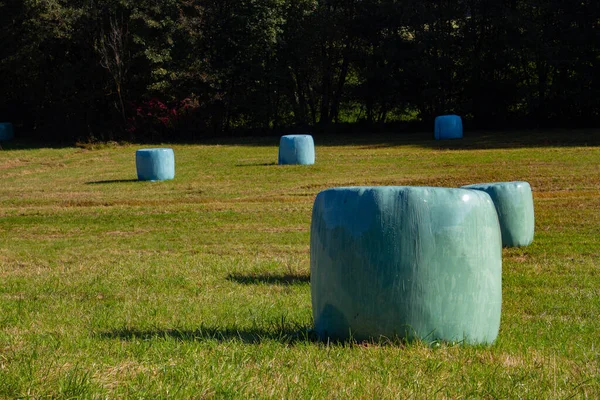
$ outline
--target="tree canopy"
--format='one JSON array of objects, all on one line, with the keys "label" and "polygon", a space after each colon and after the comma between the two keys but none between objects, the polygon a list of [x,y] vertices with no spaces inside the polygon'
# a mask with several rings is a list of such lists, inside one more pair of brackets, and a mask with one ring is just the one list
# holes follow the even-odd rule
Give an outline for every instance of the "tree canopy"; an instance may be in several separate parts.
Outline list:
[{"label": "tree canopy", "polygon": [[457,113],[475,127],[596,126],[600,120],[600,3],[593,0],[459,0],[455,1],[383,0],[0,0],[0,120],[13,122],[31,135],[60,139],[87,138],[141,140],[187,139],[249,131],[328,129],[337,124],[359,124],[370,127],[413,120],[430,124],[435,115]]}]

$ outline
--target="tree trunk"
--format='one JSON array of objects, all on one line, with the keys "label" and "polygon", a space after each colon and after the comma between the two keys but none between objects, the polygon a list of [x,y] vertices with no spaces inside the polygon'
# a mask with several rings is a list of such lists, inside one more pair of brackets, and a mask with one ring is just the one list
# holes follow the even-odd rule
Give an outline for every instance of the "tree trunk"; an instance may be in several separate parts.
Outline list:
[{"label": "tree trunk", "polygon": [[349,57],[345,56],[343,60],[342,65],[338,79],[337,87],[333,96],[333,100],[331,106],[330,116],[330,120],[335,120],[336,124],[338,122],[339,108],[340,103],[343,89],[346,79],[348,71],[349,63]]}]

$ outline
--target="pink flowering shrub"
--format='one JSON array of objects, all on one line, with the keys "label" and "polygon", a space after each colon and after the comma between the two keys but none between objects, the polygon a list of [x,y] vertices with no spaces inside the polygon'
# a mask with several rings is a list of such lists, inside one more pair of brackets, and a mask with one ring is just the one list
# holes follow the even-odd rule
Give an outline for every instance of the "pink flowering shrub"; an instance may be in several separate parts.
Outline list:
[{"label": "pink flowering shrub", "polygon": [[195,96],[190,96],[178,101],[165,102],[157,98],[151,98],[138,104],[130,103],[130,115],[125,125],[125,131],[130,135],[129,140],[148,140],[153,141],[168,137],[173,138],[194,138],[209,131],[214,119],[220,117],[219,107],[213,107],[220,102],[213,100],[213,106],[207,106],[207,102],[201,100]]},{"label": "pink flowering shrub", "polygon": [[140,135],[153,138],[175,128],[178,118],[178,109],[184,106],[187,99],[177,103],[166,103],[155,97],[137,104],[131,104],[132,114],[127,120],[125,129],[132,137]]}]

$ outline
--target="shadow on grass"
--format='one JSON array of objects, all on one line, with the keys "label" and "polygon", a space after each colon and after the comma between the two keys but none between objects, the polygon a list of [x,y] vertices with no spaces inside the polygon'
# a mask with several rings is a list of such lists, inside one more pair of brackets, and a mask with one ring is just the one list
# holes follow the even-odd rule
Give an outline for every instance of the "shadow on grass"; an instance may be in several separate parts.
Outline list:
[{"label": "shadow on grass", "polygon": [[[249,328],[243,328],[227,327],[223,328],[202,326],[196,329],[149,329],[123,328],[100,332],[94,332],[92,336],[102,339],[129,341],[138,341],[163,340],[170,339],[185,342],[196,342],[215,341],[221,343],[235,342],[254,345],[270,341],[278,342],[285,345],[295,345],[301,343],[309,343],[340,346],[386,346],[405,347],[409,344],[423,344],[428,347],[435,347],[442,343],[448,343],[443,341],[400,337],[389,338],[382,336],[376,339],[355,340],[352,336],[345,338],[337,338],[319,337],[312,327],[298,324],[294,325],[287,323],[282,319],[280,323],[276,323],[270,328],[255,327]],[[450,343],[450,345],[457,345],[462,343]]]},{"label": "shadow on grass", "polygon": [[258,163],[240,164],[236,164],[236,167],[249,167],[266,166],[271,166],[278,165],[278,163],[276,162],[270,162],[268,163]]},{"label": "shadow on grass", "polygon": [[277,275],[271,274],[248,274],[246,275],[234,273],[227,276],[227,280],[242,284],[250,285],[255,284],[289,285],[295,285],[310,283],[310,274],[281,274]]},{"label": "shadow on grass", "polygon": [[558,130],[551,130],[513,131],[499,132],[465,132],[463,139],[437,140],[420,140],[413,142],[416,146],[433,149],[450,150],[506,149],[529,148],[557,147],[600,146],[600,131],[588,129],[586,130]]},{"label": "shadow on grass", "polygon": [[110,180],[94,181],[86,182],[85,184],[91,185],[102,184],[121,183],[139,182],[139,180],[137,179],[118,179],[116,180]]},{"label": "shadow on grass", "polygon": [[98,332],[93,335],[105,339],[138,340],[173,339],[183,341],[206,341],[233,342],[237,341],[248,344],[258,344],[267,341],[276,341],[285,344],[293,344],[298,342],[317,341],[316,337],[309,327],[301,326],[288,327],[286,323],[282,326],[275,326],[270,329],[256,327],[252,328],[222,328],[201,326],[197,329],[192,330],[168,329],[153,329],[147,330],[132,328],[125,328],[102,332]]},{"label": "shadow on grass", "polygon": [[15,138],[15,139],[0,142],[0,149],[4,151],[38,150],[39,149],[58,149],[73,148],[75,143],[69,142],[59,142],[61,141],[54,142],[46,140],[42,140],[26,139]]},{"label": "shadow on grass", "polygon": [[[489,131],[477,131],[465,130],[463,139],[443,140],[434,140],[432,131],[413,133],[374,133],[367,130],[359,133],[319,134],[314,134],[315,146],[355,146],[365,150],[374,150],[399,146],[416,146],[426,148],[445,150],[511,149],[520,148],[564,147],[585,146],[600,146],[600,129],[556,129]],[[197,143],[206,144],[249,146],[268,146],[277,147],[279,143],[279,137],[229,137],[201,140]]]},{"label": "shadow on grass", "polygon": [[[355,132],[321,133],[317,132],[313,134],[316,146],[355,146],[365,149],[374,149],[390,147],[412,145],[428,148],[450,150],[522,148],[588,146],[600,146],[600,129],[541,129],[517,130],[476,131],[466,128],[463,139],[445,140],[433,140],[433,121],[430,130],[418,132],[406,132],[402,131],[383,133],[370,131],[368,128]],[[279,145],[280,135],[265,136],[257,131],[257,136],[242,136],[203,138],[195,140],[172,142],[182,145],[211,145],[262,146],[275,147]],[[70,142],[56,143],[31,139],[15,139],[1,144],[3,150],[23,150],[47,148],[55,149],[72,148],[76,145]],[[277,165],[273,163],[245,164],[238,164],[239,167],[248,166],[262,166]]]}]

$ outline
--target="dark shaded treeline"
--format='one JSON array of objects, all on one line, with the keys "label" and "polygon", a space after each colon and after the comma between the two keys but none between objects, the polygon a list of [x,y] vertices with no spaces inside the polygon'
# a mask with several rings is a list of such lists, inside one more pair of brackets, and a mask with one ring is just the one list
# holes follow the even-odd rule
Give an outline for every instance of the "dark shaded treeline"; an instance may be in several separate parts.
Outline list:
[{"label": "dark shaded treeline", "polygon": [[434,116],[445,113],[460,113],[471,127],[598,126],[600,119],[600,3],[594,0],[465,0],[461,1],[377,0],[1,0],[0,5],[0,121],[12,121],[23,131],[33,136],[57,139],[179,140],[244,132],[278,132],[336,128],[353,129],[398,129],[405,121],[430,127]]}]

